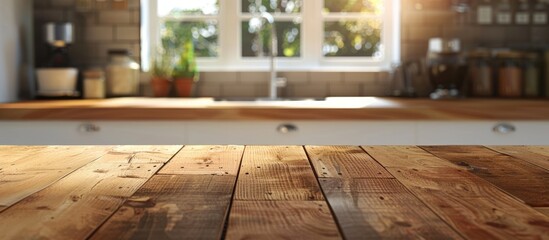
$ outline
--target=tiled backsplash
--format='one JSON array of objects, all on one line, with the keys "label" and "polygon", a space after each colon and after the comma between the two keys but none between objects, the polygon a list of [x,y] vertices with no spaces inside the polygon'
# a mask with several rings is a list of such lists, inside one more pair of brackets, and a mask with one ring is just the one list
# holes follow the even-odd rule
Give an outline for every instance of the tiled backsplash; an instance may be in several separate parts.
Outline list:
[{"label": "tiled backsplash", "polygon": [[[456,13],[451,10],[451,0],[402,0],[402,61],[416,60],[425,56],[427,51],[428,39],[434,37],[456,37],[462,39],[464,49],[479,47],[536,47],[547,46],[549,42],[549,28],[545,26],[481,26],[469,23],[457,23]],[[69,20],[75,23],[76,43],[71,50],[72,60],[80,67],[104,66],[107,61],[107,50],[113,48],[122,48],[131,50],[138,59],[140,50],[139,37],[139,0],[129,0],[128,8],[124,10],[103,9],[79,10],[76,6],[76,0],[35,0],[35,27],[45,22]],[[363,96],[385,96],[392,93],[392,84],[387,73],[325,72],[286,72],[279,75],[288,79],[288,86],[280,93],[286,97]],[[196,89],[196,96],[207,97],[255,97],[268,96],[268,73],[246,72],[203,72]],[[428,83],[424,82],[419,84],[418,89],[427,89],[423,94],[428,93]],[[37,63],[45,53],[37,49]]]},{"label": "tiled backsplash", "polygon": [[[73,0],[34,0],[34,15],[36,55],[36,61],[38,65],[45,57],[47,52],[42,39],[42,25],[47,22],[53,21],[57,22],[62,21],[71,21],[74,25],[74,34],[75,42],[70,49],[70,54],[71,60],[78,68],[95,67],[100,67],[106,65],[107,61],[107,53],[109,49],[129,49],[133,54],[135,59],[139,61],[140,49],[140,0],[123,0],[128,2],[122,6],[115,8],[111,5],[107,5],[112,1],[100,0],[87,0],[83,1]],[[83,10],[76,2],[87,2],[92,4]]]},{"label": "tiled backsplash", "polygon": [[[282,97],[316,97],[339,96],[387,96],[391,90],[391,85],[387,73],[349,72],[283,72],[278,75],[287,79],[287,86],[279,92]],[[196,92],[198,96],[207,97],[264,97],[268,96],[269,73],[259,72],[207,72],[201,74],[201,80],[197,86]]]},{"label": "tiled backsplash", "polygon": [[[487,25],[477,25],[474,20],[476,15],[474,7],[467,13],[460,17],[451,8],[452,0],[402,0],[402,23],[401,27],[402,43],[402,61],[413,60],[424,57],[427,51],[429,38],[437,37],[452,38],[459,38],[462,42],[462,49],[467,50],[479,47],[502,48],[547,48],[549,44],[549,26],[545,25],[499,25],[495,24]],[[471,3],[478,1],[468,1]]]}]

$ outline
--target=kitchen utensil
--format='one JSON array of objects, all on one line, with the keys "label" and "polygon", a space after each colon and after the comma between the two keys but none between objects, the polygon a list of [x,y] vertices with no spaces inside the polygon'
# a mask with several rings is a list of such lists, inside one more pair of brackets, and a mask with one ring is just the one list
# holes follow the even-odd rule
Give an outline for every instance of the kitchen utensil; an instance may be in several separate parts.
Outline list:
[{"label": "kitchen utensil", "polygon": [[51,22],[44,25],[44,39],[48,46],[50,51],[49,52],[48,58],[43,65],[46,67],[58,68],[61,67],[70,67],[69,53],[68,55],[69,46],[73,43],[73,27],[72,23],[65,22],[63,23],[55,23]]}]

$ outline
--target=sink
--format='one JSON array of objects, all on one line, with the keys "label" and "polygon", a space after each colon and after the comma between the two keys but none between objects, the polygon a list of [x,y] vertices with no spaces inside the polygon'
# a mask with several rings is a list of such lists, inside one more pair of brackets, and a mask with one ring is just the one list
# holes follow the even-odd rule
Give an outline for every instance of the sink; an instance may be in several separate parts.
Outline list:
[{"label": "sink", "polygon": [[214,98],[214,101],[219,102],[266,102],[287,101],[324,101],[327,99],[323,98],[279,98],[275,99],[265,98],[254,98],[238,97],[236,98]]}]

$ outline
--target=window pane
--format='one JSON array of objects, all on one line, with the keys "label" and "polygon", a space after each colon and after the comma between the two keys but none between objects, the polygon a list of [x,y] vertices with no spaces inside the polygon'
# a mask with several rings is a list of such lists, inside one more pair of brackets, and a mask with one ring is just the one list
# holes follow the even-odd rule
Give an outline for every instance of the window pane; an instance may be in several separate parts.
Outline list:
[{"label": "window pane", "polygon": [[383,2],[385,0],[329,0],[325,0],[324,12],[329,13],[347,12],[364,13],[370,13],[377,14],[381,13]]},{"label": "window pane", "polygon": [[163,17],[168,16],[177,17],[177,16],[193,14],[194,15],[214,15],[218,14],[219,10],[219,4],[218,0],[158,0],[158,15]]},{"label": "window pane", "polygon": [[249,13],[269,12],[290,13],[297,13],[301,12],[302,0],[242,0],[242,12]]},{"label": "window pane", "polygon": [[333,22],[325,22],[325,36],[323,50],[324,55],[330,57],[381,57],[381,21],[369,19],[370,20],[357,20]]},{"label": "window pane", "polygon": [[[256,23],[252,22],[252,27],[249,22],[245,20],[242,24],[242,57],[270,56],[271,40],[271,34],[270,25],[267,24],[264,28],[258,27]],[[300,44],[301,40],[301,34],[300,30],[301,24],[290,21],[275,21],[278,43],[278,57],[299,57],[301,54]]]},{"label": "window pane", "polygon": [[161,29],[161,42],[164,49],[173,50],[181,47],[185,39],[192,39],[195,47],[196,57],[218,57],[218,28],[217,21],[213,20],[209,20],[207,21],[190,21],[186,22],[172,21],[167,21]]}]

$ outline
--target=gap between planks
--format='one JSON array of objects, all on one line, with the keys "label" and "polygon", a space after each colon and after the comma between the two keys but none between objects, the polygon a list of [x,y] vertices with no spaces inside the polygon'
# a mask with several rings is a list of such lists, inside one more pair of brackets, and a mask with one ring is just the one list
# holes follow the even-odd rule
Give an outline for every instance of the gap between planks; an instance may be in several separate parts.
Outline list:
[{"label": "gap between planks", "polygon": [[[361,148],[354,146],[306,146],[305,148],[316,171],[326,177],[319,177],[322,189],[343,234],[347,239],[400,239],[414,236],[424,239],[462,239],[462,237],[441,219],[388,172]],[[370,171],[360,171],[364,169]]]},{"label": "gap between planks", "polygon": [[[117,210],[125,199],[129,197],[141,186],[166,162],[182,147],[178,146],[154,147],[147,148],[142,146],[131,147],[126,146],[113,149],[101,157],[87,164],[40,191],[27,197],[0,214],[0,230],[3,238],[23,239],[30,238],[69,239],[85,239]],[[36,214],[28,214],[30,210]]]},{"label": "gap between planks", "polygon": [[[445,166],[444,160],[432,155],[426,154],[424,150],[417,147],[363,147],[371,156],[383,165],[402,183],[446,222],[464,236],[471,239],[501,238],[506,239],[530,239],[543,238],[548,233],[549,218],[503,192],[489,183],[455,165]],[[414,155],[427,162],[441,162],[442,165],[429,168],[420,161],[407,161]]]},{"label": "gap between planks", "polygon": [[186,146],[167,164],[129,199],[125,201],[124,205],[93,234],[92,239],[114,238],[119,239],[156,239],[160,238],[197,239],[221,239],[228,215],[235,187],[237,175],[244,150],[244,146]]}]

